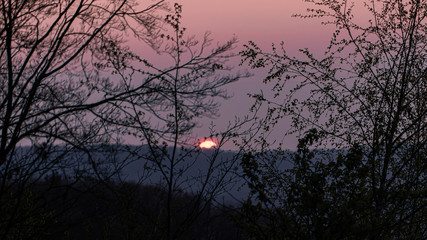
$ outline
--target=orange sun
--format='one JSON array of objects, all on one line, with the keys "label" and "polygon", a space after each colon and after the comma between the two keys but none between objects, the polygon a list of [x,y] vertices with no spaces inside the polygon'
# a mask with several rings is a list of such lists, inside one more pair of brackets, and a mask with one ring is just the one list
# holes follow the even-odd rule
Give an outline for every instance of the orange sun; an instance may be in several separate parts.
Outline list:
[{"label": "orange sun", "polygon": [[208,149],[216,146],[217,144],[211,140],[206,140],[202,142],[201,142],[199,146],[201,148],[206,148]]}]

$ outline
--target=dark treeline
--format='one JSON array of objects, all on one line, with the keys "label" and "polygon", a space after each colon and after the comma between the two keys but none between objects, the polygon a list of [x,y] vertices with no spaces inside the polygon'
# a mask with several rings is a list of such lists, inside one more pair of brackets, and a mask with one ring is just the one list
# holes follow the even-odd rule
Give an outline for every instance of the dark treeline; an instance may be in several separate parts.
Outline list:
[{"label": "dark treeline", "polygon": [[[167,191],[164,187],[152,185],[144,185],[133,182],[101,182],[94,178],[89,178],[73,181],[60,175],[50,175],[36,182],[29,182],[22,193],[13,190],[9,190],[9,196],[3,199],[1,210],[3,219],[2,224],[8,223],[4,218],[11,214],[15,215],[16,224],[9,229],[6,239],[164,239],[166,232],[166,211],[164,202],[167,198]],[[183,191],[175,195],[173,206],[174,225],[171,227],[176,234],[176,239],[243,239],[241,231],[233,221],[235,206],[207,205],[193,206],[197,196]],[[21,209],[13,212],[13,203],[19,200],[24,202]],[[195,217],[194,221],[186,222],[190,216]],[[1,225],[3,232],[6,226]],[[15,194],[20,194],[19,199]],[[199,207],[204,209],[193,209]]]}]

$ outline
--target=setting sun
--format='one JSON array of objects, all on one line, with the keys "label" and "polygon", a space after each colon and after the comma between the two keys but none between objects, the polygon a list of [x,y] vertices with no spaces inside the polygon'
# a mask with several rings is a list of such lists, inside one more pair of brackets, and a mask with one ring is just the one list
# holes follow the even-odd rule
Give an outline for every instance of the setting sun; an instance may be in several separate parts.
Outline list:
[{"label": "setting sun", "polygon": [[216,146],[216,143],[211,140],[207,140],[203,141],[202,143],[200,143],[199,147],[202,148],[206,148],[208,149]]}]

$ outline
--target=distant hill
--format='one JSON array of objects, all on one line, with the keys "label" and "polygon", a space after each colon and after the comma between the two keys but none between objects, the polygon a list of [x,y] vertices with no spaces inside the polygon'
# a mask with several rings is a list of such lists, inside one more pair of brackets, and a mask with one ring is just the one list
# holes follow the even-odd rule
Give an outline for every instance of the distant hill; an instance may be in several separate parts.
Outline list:
[{"label": "distant hill", "polygon": [[[66,174],[72,177],[84,175],[98,175],[113,181],[138,183],[148,185],[164,186],[168,180],[164,177],[169,173],[173,148],[167,147],[162,150],[152,150],[146,145],[135,146],[131,145],[95,145],[77,149],[70,149],[59,146],[55,146],[44,149],[43,147],[20,147],[16,149],[16,169],[33,168],[34,176],[41,174],[48,175],[52,173]],[[240,164],[241,153],[230,151],[218,151],[214,149],[191,149],[179,148],[176,153],[174,165],[175,170],[174,175],[175,187],[194,194],[204,187],[206,191],[218,191],[217,201],[229,204],[238,202],[246,198],[249,191],[243,179]],[[292,168],[291,157],[296,152],[288,151],[271,151],[263,155],[263,158],[277,158],[275,168],[283,170]],[[317,150],[316,160],[321,160],[325,155],[328,159],[337,154],[337,150]],[[45,158],[42,164],[34,165],[29,164],[36,158]],[[205,186],[201,184],[209,177],[211,181]],[[98,170],[95,172],[93,166]],[[266,159],[260,159],[261,162]]]}]

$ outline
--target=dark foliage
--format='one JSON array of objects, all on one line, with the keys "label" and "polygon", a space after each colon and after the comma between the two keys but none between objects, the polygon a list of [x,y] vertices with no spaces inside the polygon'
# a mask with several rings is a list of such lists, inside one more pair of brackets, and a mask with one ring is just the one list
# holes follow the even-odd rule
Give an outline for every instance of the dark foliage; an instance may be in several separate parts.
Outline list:
[{"label": "dark foliage", "polygon": [[[19,224],[15,226],[9,232],[7,239],[139,239],[164,239],[168,237],[164,218],[167,217],[164,203],[167,199],[167,191],[164,187],[151,185],[143,185],[131,182],[118,183],[114,182],[101,182],[94,178],[81,179],[76,183],[60,176],[53,175],[47,177],[41,181],[29,183],[21,198],[25,202],[18,211],[14,213]],[[188,229],[175,239],[242,239],[238,229],[234,224],[230,216],[231,210],[227,207],[215,206],[211,205],[200,212],[196,220],[189,223]],[[173,205],[173,217],[183,220],[193,211],[194,203],[197,196],[183,191],[179,194],[175,194]],[[8,204],[2,204],[2,218],[7,217],[11,210]],[[9,197],[6,202],[16,201],[15,192],[11,191]],[[22,216],[25,221],[20,220],[18,216]],[[1,223],[8,223],[8,220]]]},{"label": "dark foliage", "polygon": [[[357,12],[353,10],[358,3],[344,0],[333,1],[321,0],[311,0],[318,8],[309,10],[308,18],[325,18],[324,24],[332,24],[336,30],[323,56],[317,57],[309,49],[301,49],[301,57],[288,56],[284,44],[274,45],[271,52],[264,51],[251,41],[242,52],[243,60],[253,68],[268,68],[269,72],[264,83],[273,83],[273,97],[255,94],[255,109],[266,105],[267,113],[263,121],[265,134],[261,135],[262,152],[243,158],[242,165],[253,195],[243,207],[244,222],[253,235],[262,239],[427,239],[426,223],[427,201],[427,127],[426,22],[427,2],[418,0],[376,1],[365,1]],[[284,117],[292,119],[292,126],[285,134],[300,133],[298,152],[291,158],[271,154],[266,137]],[[274,168],[278,162],[290,162],[292,167],[286,170]],[[324,154],[315,148],[336,148],[336,154]],[[363,8],[367,15],[365,22],[355,17]]]}]

